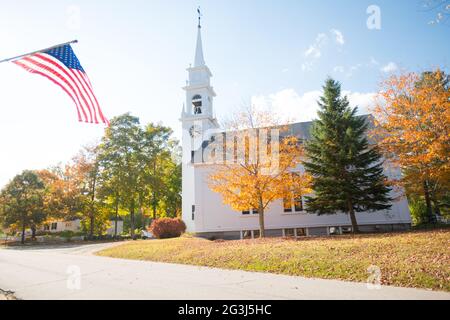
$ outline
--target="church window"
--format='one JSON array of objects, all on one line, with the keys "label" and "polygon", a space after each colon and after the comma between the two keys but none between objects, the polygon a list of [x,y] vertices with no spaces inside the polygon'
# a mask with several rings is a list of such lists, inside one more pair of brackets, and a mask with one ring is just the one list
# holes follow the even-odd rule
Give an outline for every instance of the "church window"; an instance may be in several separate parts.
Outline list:
[{"label": "church window", "polygon": [[284,229],[284,237],[295,237],[295,230],[294,228],[290,228],[288,229]]},{"label": "church window", "polygon": [[303,197],[301,195],[297,195],[294,200],[295,213],[296,212],[302,212],[303,210]]},{"label": "church window", "polygon": [[195,95],[192,99],[192,104],[194,112],[195,115],[202,114],[202,97],[199,95]]},{"label": "church window", "polygon": [[292,212],[292,199],[290,198],[284,198],[283,201],[284,212]]},{"label": "church window", "polygon": [[306,228],[296,228],[296,236],[298,237],[302,237],[307,236]]},{"label": "church window", "polygon": [[241,237],[243,239],[252,239],[252,231],[250,230],[244,230],[243,232],[242,230]]},{"label": "church window", "polygon": [[254,208],[255,209],[243,210],[242,213],[244,215],[257,215],[258,213],[258,209]]},{"label": "church window", "polygon": [[303,199],[304,201],[303,196],[299,194],[295,194],[293,198],[288,197],[283,199],[283,209],[285,213],[298,212],[303,212],[304,210]]},{"label": "church window", "polygon": [[286,228],[288,229],[283,229],[283,237],[291,238],[303,237],[307,236],[306,228]]}]

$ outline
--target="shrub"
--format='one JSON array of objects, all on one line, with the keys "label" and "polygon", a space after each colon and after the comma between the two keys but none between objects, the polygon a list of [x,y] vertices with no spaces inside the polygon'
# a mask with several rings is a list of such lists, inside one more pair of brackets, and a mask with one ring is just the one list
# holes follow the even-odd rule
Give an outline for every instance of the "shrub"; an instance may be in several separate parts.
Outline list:
[{"label": "shrub", "polygon": [[75,232],[68,230],[66,230],[59,233],[59,235],[60,237],[70,239],[75,236]]},{"label": "shrub", "polygon": [[36,232],[36,236],[41,236],[58,237],[69,238],[81,236],[82,236],[86,235],[82,232],[67,230],[59,232],[43,231],[38,231]]},{"label": "shrub", "polygon": [[412,220],[414,225],[419,225],[427,221],[427,210],[426,205],[424,201],[419,199],[409,199],[409,207],[411,215]]},{"label": "shrub", "polygon": [[174,219],[170,218],[159,218],[161,219],[154,220],[149,228],[149,230],[155,237],[159,239],[170,238],[180,237],[184,233],[186,229],[186,225],[183,221],[177,218]]}]

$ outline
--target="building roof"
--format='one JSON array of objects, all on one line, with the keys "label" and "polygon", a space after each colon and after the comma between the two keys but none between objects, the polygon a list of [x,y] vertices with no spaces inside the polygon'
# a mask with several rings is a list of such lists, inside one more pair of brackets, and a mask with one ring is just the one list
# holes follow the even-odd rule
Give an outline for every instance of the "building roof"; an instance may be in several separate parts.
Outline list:
[{"label": "building roof", "polygon": [[[308,121],[306,122],[299,122],[286,125],[288,130],[280,132],[280,137],[294,136],[301,140],[311,140],[311,131],[314,121]],[[206,148],[211,144],[213,140],[208,140],[202,142],[201,148],[195,151],[194,156],[197,160],[199,156],[202,157],[201,155]],[[361,117],[366,118],[369,124],[369,128],[373,127],[373,115],[361,115]],[[220,131],[213,135],[215,136],[226,133],[225,131]],[[369,138],[369,143],[371,142]]]}]

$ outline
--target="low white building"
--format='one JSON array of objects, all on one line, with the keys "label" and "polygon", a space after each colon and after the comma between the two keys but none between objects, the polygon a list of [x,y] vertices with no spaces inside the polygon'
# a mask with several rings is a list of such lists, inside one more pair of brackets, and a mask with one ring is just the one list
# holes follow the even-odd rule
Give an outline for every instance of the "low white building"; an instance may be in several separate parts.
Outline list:
[{"label": "low white building", "polygon": [[[76,219],[71,221],[56,221],[50,222],[42,226],[41,231],[47,231],[51,233],[57,233],[66,231],[79,232],[81,231],[81,219]],[[115,221],[110,219],[109,223],[110,223],[106,232],[107,235],[115,235]],[[120,235],[123,231],[123,220],[117,220],[117,234]]]},{"label": "low white building", "polygon": [[[220,194],[214,193],[208,186],[208,178],[211,168],[202,162],[203,152],[214,134],[220,128],[213,111],[213,100],[216,95],[210,81],[212,74],[204,60],[201,35],[201,27],[199,24],[194,65],[188,68],[189,79],[184,89],[186,93],[186,103],[182,111],[181,119],[183,131],[182,141],[183,149],[182,182],[182,217],[187,226],[187,231],[195,233],[200,236],[226,238],[240,238],[256,236],[259,228],[258,215],[250,210],[246,212],[235,212],[230,206],[224,205]],[[284,208],[282,201],[275,202],[265,214],[266,235],[279,236],[325,235],[336,233],[344,233],[350,231],[351,222],[349,216],[344,214],[326,215],[320,216],[304,212],[305,206],[304,197],[292,204],[292,208]],[[393,202],[392,209],[384,211],[356,213],[357,219],[361,231],[383,231],[407,229],[412,225],[407,200],[399,194],[391,194],[399,200]],[[311,122],[290,124],[291,133],[303,139],[308,139]],[[386,170],[386,176],[398,175],[398,170]]]}]

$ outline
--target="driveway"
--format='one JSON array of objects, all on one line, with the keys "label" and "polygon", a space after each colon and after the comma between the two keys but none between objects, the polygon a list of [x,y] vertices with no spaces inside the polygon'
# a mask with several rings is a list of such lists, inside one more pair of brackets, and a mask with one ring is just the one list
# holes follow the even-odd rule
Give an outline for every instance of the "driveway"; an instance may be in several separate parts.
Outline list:
[{"label": "driveway", "polygon": [[330,280],[312,279],[271,274],[226,270],[192,266],[116,259],[96,256],[92,252],[117,244],[108,244],[74,245],[0,249],[0,289],[14,292],[18,299],[162,299],[166,300],[181,299],[240,299],[249,300],[274,299],[450,299],[450,293],[391,287],[381,287],[381,289],[369,289],[366,284]]}]

